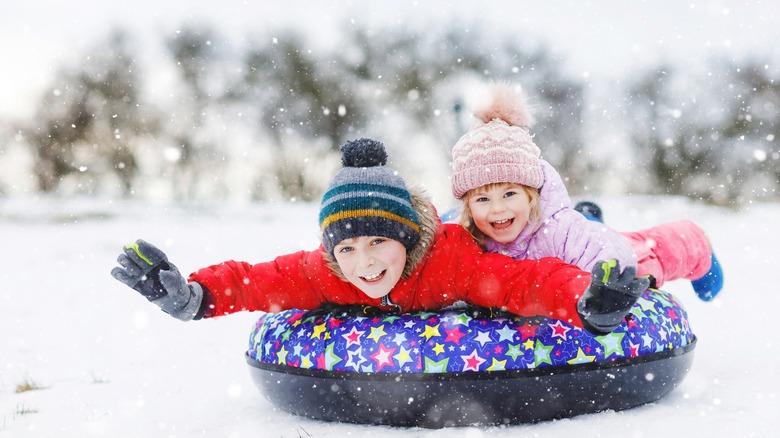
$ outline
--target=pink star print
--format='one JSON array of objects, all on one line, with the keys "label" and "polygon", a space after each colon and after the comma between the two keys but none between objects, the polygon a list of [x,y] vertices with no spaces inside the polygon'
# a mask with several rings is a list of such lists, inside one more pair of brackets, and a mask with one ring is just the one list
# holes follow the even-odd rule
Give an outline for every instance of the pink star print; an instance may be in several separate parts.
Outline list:
[{"label": "pink star print", "polygon": [[535,334],[535,327],[530,324],[526,322],[520,327],[515,329],[521,334],[521,340],[524,341],[529,338],[533,337]]},{"label": "pink star print", "polygon": [[451,330],[444,330],[447,335],[445,342],[452,342],[459,345],[459,342],[462,337],[466,335],[459,331],[459,329],[455,328]]},{"label": "pink star print", "polygon": [[567,332],[572,329],[565,327],[561,321],[556,321],[555,324],[548,324],[551,329],[553,330],[552,337],[559,337],[565,340]]},{"label": "pink star print", "polygon": [[384,347],[381,343],[377,352],[369,356],[377,363],[377,372],[381,370],[384,366],[393,367],[392,355],[396,349],[394,348],[388,349]]},{"label": "pink star print", "polygon": [[360,336],[365,332],[363,331],[357,331],[355,327],[353,325],[350,332],[342,336],[346,339],[347,343],[347,347],[361,343],[360,342]]},{"label": "pink star print", "polygon": [[475,349],[470,356],[461,356],[465,363],[463,371],[468,371],[470,370],[475,371],[479,371],[479,366],[487,360],[482,358],[478,355]]}]

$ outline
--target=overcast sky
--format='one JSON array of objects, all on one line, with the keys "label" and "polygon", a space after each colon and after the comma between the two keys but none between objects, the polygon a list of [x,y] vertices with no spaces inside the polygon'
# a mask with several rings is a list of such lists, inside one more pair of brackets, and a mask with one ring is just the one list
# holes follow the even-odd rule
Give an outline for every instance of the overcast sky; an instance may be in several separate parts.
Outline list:
[{"label": "overcast sky", "polygon": [[517,27],[523,35],[538,37],[547,42],[573,72],[593,78],[615,78],[630,74],[631,68],[652,63],[661,58],[677,61],[689,59],[695,62],[711,54],[739,58],[759,53],[774,60],[780,59],[780,3],[773,1],[692,1],[666,0],[639,2],[635,1],[547,1],[543,2],[495,1],[392,1],[337,0],[324,2],[296,2],[291,6],[276,2],[262,2],[246,0],[198,1],[170,0],[137,0],[130,3],[88,0],[55,1],[27,0],[2,9],[0,22],[0,118],[15,117],[28,112],[57,68],[106,36],[110,29],[121,26],[137,37],[148,36],[151,41],[159,41],[160,34],[171,32],[183,23],[208,22],[230,39],[246,36],[257,30],[289,26],[302,31],[319,32],[325,40],[351,19],[368,26],[424,26],[451,21],[475,22],[481,27],[469,30],[474,32]]}]

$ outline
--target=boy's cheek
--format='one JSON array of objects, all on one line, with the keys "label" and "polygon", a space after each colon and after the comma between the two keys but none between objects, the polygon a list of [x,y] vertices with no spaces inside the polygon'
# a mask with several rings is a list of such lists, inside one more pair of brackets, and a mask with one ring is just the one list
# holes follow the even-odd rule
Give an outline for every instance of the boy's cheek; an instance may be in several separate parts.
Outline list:
[{"label": "boy's cheek", "polygon": [[338,265],[342,272],[343,273],[346,275],[347,272],[350,272],[349,268],[348,270],[349,264],[344,260],[340,260],[338,257],[336,260]]}]

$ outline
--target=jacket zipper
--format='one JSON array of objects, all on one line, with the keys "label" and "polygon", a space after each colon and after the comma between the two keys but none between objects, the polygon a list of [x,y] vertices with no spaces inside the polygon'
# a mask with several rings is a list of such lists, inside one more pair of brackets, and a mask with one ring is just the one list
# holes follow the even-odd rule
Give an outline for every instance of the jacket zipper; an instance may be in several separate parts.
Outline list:
[{"label": "jacket zipper", "polygon": [[382,306],[387,307],[395,307],[399,312],[403,310],[402,309],[401,306],[395,303],[391,302],[389,297],[389,293],[381,297],[381,302]]}]

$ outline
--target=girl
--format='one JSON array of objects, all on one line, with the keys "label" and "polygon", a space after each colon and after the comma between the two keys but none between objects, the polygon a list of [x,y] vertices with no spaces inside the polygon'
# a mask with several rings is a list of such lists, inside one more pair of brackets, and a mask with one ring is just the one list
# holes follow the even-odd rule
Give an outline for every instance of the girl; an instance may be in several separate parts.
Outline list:
[{"label": "girl", "polygon": [[[453,148],[452,193],[464,203],[460,223],[471,232],[487,251],[508,255],[516,259],[537,259],[555,257],[589,271],[598,260],[617,259],[622,266],[636,266],[639,275],[651,275],[659,288],[665,281],[683,278],[692,280],[697,296],[706,301],[713,299],[722,287],[722,272],[704,232],[691,221],[678,221],[631,233],[619,233],[600,223],[600,210],[593,203],[582,203],[583,215],[570,208],[571,201],[560,176],[550,164],[539,158],[540,152],[528,130],[534,121],[526,106],[523,95],[508,85],[495,85],[490,88],[488,103],[474,113],[481,122],[460,138]],[[598,220],[590,222],[584,214]]]},{"label": "girl", "polygon": [[461,300],[481,307],[498,307],[523,316],[547,316],[566,321],[597,334],[609,333],[619,325],[648,284],[647,279],[635,279],[635,269],[628,267],[622,274],[613,261],[596,264],[591,274],[554,258],[518,261],[483,251],[463,228],[455,224],[442,225],[429,199],[407,189],[403,180],[392,170],[384,167],[387,158],[382,143],[362,138],[342,147],[344,168],[337,173],[322,201],[320,215],[322,245],[315,251],[303,251],[278,257],[274,261],[256,264],[230,261],[198,270],[185,279],[159,249],[141,240],[126,247],[112,273],[115,278],[139,292],[166,312],[181,320],[216,317],[244,310],[277,311],[291,308],[314,309],[325,303],[365,305],[407,311],[440,309]]}]

